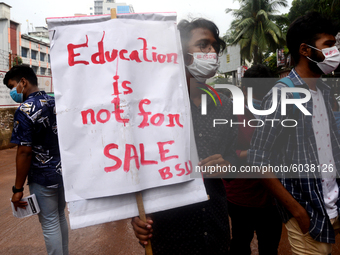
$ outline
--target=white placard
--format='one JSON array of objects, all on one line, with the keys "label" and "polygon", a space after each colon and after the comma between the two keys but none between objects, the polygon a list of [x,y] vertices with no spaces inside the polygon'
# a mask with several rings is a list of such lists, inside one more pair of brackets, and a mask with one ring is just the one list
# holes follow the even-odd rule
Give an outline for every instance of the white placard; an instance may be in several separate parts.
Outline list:
[{"label": "white placard", "polygon": [[[70,224],[71,228],[75,229],[89,226],[133,217],[139,215],[136,201],[135,194],[125,194],[123,195],[76,201],[68,203]],[[162,211],[191,204],[202,202],[208,199],[202,178],[196,178],[192,181],[173,185],[159,187],[143,191],[143,201],[146,214]],[[190,142],[191,150],[191,158],[193,165],[197,165],[198,159],[195,140],[191,138]],[[191,137],[193,137],[193,128],[191,124]]]},{"label": "white placard", "polygon": [[[179,142],[185,154],[189,153],[189,130],[193,132],[189,119],[190,114],[184,68],[178,33],[174,24],[176,16],[173,12],[165,14],[134,14],[129,17],[125,14],[123,24],[130,18],[140,20],[136,23],[129,20],[126,24],[136,28],[135,33],[148,30],[157,35],[156,41],[148,41],[148,49],[156,47],[158,52],[166,48],[165,44],[172,43],[169,52],[177,51],[178,67],[169,61],[166,69],[156,63],[146,63],[146,70],[134,63],[130,69],[131,64],[119,59],[118,66],[119,72],[124,68],[119,64],[124,63],[126,72],[119,74],[120,80],[125,75],[130,78],[124,78],[131,82],[131,87],[136,91],[150,100],[150,106],[156,100],[158,106],[145,109],[153,114],[148,118],[149,122],[154,113],[163,113],[166,118],[165,111],[171,112],[174,106],[178,106],[180,117],[180,122],[184,128],[174,127],[173,137],[177,139],[183,132],[185,136]],[[111,86],[110,94],[114,94],[112,68],[114,76],[116,69],[111,65],[101,65],[101,69],[92,64],[91,69],[96,70],[94,75],[83,71],[62,72],[63,67],[57,71],[59,65],[64,65],[65,58],[52,58],[56,40],[60,35],[60,31],[64,31],[70,24],[74,25],[78,24],[77,31],[85,24],[100,25],[96,32],[103,31],[103,22],[109,19],[105,16],[75,17],[48,19],[51,44],[51,58],[58,116],[63,115],[67,112],[79,111],[83,107],[93,104],[94,96],[99,91],[107,89],[102,80],[105,72],[110,71],[111,75],[108,79]],[[80,199],[85,194],[79,193],[71,199],[77,200],[68,203],[71,228],[79,228],[101,223],[123,219],[138,215],[134,193],[111,196],[107,192],[101,197],[90,199]],[[198,178],[191,181],[172,185],[167,185],[148,189],[143,191],[143,199],[146,213],[150,213],[182,206],[207,200],[203,179]],[[70,183],[79,181],[66,174],[64,157],[70,157],[74,162],[77,169],[86,157],[82,154],[80,160],[76,149],[74,155],[69,152],[76,148],[85,149],[77,144],[78,140],[74,139],[74,145],[67,140],[73,138],[68,132],[72,132],[69,124],[73,121],[72,117],[64,126],[58,121],[59,137],[62,145],[65,140],[66,147],[62,147],[63,175],[65,181]],[[141,136],[134,137],[138,139],[144,139],[148,137],[162,139],[169,136],[168,131],[159,131],[159,126],[153,127],[149,125]],[[59,108],[60,100],[69,91],[75,92],[74,96],[67,98],[75,105],[80,104],[74,108]],[[194,167],[198,160],[195,141],[191,139],[190,144],[192,154],[190,158]],[[175,176],[187,173],[186,168],[178,167],[178,171],[175,164],[175,169],[170,169],[170,173]],[[164,31],[171,33],[171,38],[163,42],[163,32],[157,33],[155,29],[159,26]],[[101,142],[113,136],[109,133],[112,129],[101,131],[100,136]],[[106,98],[113,99],[104,92],[100,102],[95,103],[101,107],[108,102]],[[71,133],[81,139],[86,135],[92,135],[94,128],[77,134]],[[146,30],[142,30],[141,20],[161,20],[167,22],[163,23],[146,21],[147,26]],[[150,153],[146,151],[147,160],[158,160],[151,155],[159,156],[159,147],[157,152]],[[87,195],[87,190],[98,188],[90,183],[81,183]],[[116,139],[124,135],[124,128],[121,124],[120,132],[115,131],[113,137]],[[170,151],[167,156],[175,155],[172,145],[177,144],[177,141],[169,147],[164,147]],[[141,101],[136,95],[135,102],[122,109],[131,108]],[[144,58],[142,47],[138,47],[140,58]],[[68,77],[78,74],[62,83],[64,74]],[[149,61],[153,56],[151,51],[146,54]],[[67,39],[75,38],[78,32],[74,30],[74,34]],[[98,52],[98,42],[103,38],[103,33],[95,45]],[[134,84],[142,84],[142,91]],[[86,97],[88,101],[84,102],[78,99]],[[154,78],[147,77],[142,79],[147,74],[151,74]],[[97,168],[90,166],[92,173]],[[78,128],[82,125],[78,124],[72,128]],[[58,88],[59,83],[65,91]],[[91,145],[97,145],[93,139]],[[62,54],[62,49],[55,54]],[[124,36],[133,34],[125,32]],[[165,100],[169,101],[169,97],[171,102],[167,104]],[[102,142],[101,149],[105,148]],[[119,14],[117,18],[123,18]],[[152,170],[148,166],[147,171]],[[167,180],[161,180],[157,177],[160,182]],[[80,57],[75,60],[82,60]],[[73,89],[73,85],[78,89]]]},{"label": "white placard", "polygon": [[178,183],[190,180],[190,172],[193,168],[190,160],[189,135],[190,118],[189,101],[183,69],[183,62],[176,24],[172,21],[142,21],[123,19],[116,19],[98,23],[63,26],[55,29],[51,51],[51,62],[56,99],[59,143],[61,151],[66,200],[71,201],[124,194],[161,186]]}]

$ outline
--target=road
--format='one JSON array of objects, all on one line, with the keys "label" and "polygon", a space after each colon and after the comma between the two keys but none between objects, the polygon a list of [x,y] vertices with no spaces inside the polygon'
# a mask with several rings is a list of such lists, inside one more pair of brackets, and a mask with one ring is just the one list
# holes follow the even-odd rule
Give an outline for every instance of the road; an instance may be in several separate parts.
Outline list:
[{"label": "road", "polygon": [[[0,236],[0,255],[45,255],[46,251],[40,224],[37,216],[34,216],[22,219],[15,218],[12,214],[10,203],[10,199],[12,195],[11,187],[13,186],[15,178],[15,158],[16,148],[0,150]],[[139,244],[135,237],[129,220],[124,220],[84,228],[73,230],[69,229],[69,245],[70,255],[90,255],[94,254],[99,255],[105,254],[124,255],[130,254],[143,255],[145,250]],[[28,186],[26,186],[24,196],[29,195]]]},{"label": "road", "polygon": [[[10,199],[12,195],[11,187],[13,186],[15,178],[15,158],[16,148],[0,150],[0,234],[0,255],[45,255],[46,253],[41,227],[37,216],[20,219],[15,218],[12,214],[10,203]],[[111,254],[116,255],[144,255],[144,250],[139,244],[135,237],[129,220],[123,220],[74,230],[69,229],[69,245],[70,255],[90,255],[94,254],[99,255],[107,255]],[[278,252],[281,255],[291,255],[290,247],[287,237],[287,233],[284,226]],[[336,238],[337,244],[333,246],[332,255],[340,255],[340,235]],[[252,251],[252,255],[258,255],[256,236],[251,245]],[[24,197],[30,194],[26,185]]]}]

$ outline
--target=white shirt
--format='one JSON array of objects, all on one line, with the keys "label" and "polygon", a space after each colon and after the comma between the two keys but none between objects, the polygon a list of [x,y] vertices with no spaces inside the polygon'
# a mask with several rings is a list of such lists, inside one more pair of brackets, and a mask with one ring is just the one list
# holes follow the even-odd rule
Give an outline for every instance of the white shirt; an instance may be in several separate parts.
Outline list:
[{"label": "white shirt", "polygon": [[332,219],[338,216],[336,202],[338,198],[339,188],[336,181],[336,169],[333,155],[331,142],[330,135],[329,120],[324,100],[321,91],[317,89],[317,91],[310,90],[312,96],[313,104],[313,112],[312,123],[317,147],[319,162],[319,167],[322,179],[321,181],[322,183],[323,195],[328,216]]}]

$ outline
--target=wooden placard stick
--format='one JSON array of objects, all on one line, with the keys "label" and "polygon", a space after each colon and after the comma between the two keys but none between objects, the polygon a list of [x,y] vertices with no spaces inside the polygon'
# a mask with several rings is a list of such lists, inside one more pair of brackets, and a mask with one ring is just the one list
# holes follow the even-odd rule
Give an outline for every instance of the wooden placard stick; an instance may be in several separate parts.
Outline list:
[{"label": "wooden placard stick", "polygon": [[117,18],[116,9],[117,8],[112,8],[111,11],[111,19],[116,19]]},{"label": "wooden placard stick", "polygon": [[[140,191],[135,193],[139,214],[140,219],[144,222],[146,222],[146,217],[144,207],[142,195],[142,192]],[[151,240],[148,240],[148,244],[145,247],[145,254],[148,255],[152,255],[153,253],[152,251]]]},{"label": "wooden placard stick", "polygon": [[[139,214],[140,219],[144,222],[146,222],[146,218],[143,201],[142,194],[141,190],[140,192],[135,192],[136,198],[136,200],[138,208]],[[146,255],[153,255],[151,244],[151,242],[152,241],[148,240],[148,244],[145,247],[145,251]],[[111,11],[111,19],[116,19],[117,17],[116,9],[114,8],[112,8]]]}]

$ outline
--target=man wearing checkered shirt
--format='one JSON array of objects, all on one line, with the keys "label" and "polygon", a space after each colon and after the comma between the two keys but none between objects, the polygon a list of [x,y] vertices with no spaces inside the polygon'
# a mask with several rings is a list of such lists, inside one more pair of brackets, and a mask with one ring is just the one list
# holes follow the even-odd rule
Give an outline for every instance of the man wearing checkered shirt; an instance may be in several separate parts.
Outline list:
[{"label": "man wearing checkered shirt", "polygon": [[[339,50],[335,46],[337,29],[332,22],[318,13],[312,12],[295,20],[290,26],[287,33],[287,45],[295,63],[295,67],[291,72],[288,77],[296,88],[304,88],[310,91],[311,99],[302,105],[312,114],[307,116],[291,104],[286,106],[287,114],[283,115],[281,111],[281,88],[288,86],[280,82],[275,86],[278,90],[277,97],[278,101],[277,110],[268,116],[263,116],[261,120],[267,120],[263,126],[255,129],[247,160],[249,164],[260,166],[291,166],[303,169],[305,171],[294,176],[289,173],[281,173],[280,180],[276,178],[265,178],[263,181],[280,203],[279,209],[288,232],[288,237],[294,254],[331,254],[331,244],[335,242],[335,236],[340,229],[339,216],[340,201],[338,195],[339,191],[340,151],[340,140],[331,106],[330,89],[320,78],[322,74],[330,73],[338,67],[340,60]],[[262,109],[271,109],[273,94],[271,90],[262,101]],[[297,121],[297,126],[293,128],[284,127],[281,123],[288,118]],[[287,97],[292,99],[294,95],[288,92]],[[266,177],[276,177],[269,173]],[[300,93],[300,98],[304,97],[303,93]],[[275,122],[269,121],[276,118]]]}]

